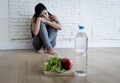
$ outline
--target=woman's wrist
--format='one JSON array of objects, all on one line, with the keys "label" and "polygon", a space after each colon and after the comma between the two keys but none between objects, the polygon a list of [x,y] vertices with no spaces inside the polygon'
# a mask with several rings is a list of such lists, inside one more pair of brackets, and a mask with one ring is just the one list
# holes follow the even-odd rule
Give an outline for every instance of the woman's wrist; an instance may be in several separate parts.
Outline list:
[{"label": "woman's wrist", "polygon": [[47,19],[45,23],[48,24],[51,22],[49,21]]}]

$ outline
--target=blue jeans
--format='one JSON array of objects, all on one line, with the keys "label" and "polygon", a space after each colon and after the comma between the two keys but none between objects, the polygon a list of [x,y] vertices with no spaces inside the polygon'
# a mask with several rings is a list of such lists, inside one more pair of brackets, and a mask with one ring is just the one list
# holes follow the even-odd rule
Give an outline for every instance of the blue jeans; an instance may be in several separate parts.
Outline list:
[{"label": "blue jeans", "polygon": [[35,49],[38,50],[42,47],[44,47],[46,49],[50,48],[54,48],[56,44],[57,30],[51,27],[46,25],[47,24],[41,23],[40,26],[40,30],[38,34],[38,35],[33,38],[33,42],[32,43]]}]

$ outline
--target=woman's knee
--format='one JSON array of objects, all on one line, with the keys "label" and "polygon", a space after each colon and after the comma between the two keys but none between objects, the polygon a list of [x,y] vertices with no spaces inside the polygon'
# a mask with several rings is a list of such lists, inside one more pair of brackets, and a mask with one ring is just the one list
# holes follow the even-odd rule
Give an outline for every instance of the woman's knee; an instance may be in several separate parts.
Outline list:
[{"label": "woman's knee", "polygon": [[40,32],[46,32],[47,31],[46,24],[42,22],[41,21],[40,28]]},{"label": "woman's knee", "polygon": [[46,24],[42,22],[40,23],[40,27],[46,27]]}]

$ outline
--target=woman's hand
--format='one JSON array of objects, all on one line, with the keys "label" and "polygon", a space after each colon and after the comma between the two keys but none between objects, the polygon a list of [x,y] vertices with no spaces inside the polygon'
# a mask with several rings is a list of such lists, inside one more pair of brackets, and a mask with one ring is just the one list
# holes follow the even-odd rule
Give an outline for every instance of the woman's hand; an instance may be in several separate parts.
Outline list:
[{"label": "woman's hand", "polygon": [[54,28],[54,29],[61,30],[62,28],[62,26],[60,22],[56,16],[52,15],[51,17],[52,21],[47,21],[46,19],[46,24]]},{"label": "woman's hand", "polygon": [[46,19],[41,17],[41,21],[44,23],[48,22],[47,21]]},{"label": "woman's hand", "polygon": [[38,17],[37,20],[37,21],[45,23],[48,21],[46,19],[42,17]]}]

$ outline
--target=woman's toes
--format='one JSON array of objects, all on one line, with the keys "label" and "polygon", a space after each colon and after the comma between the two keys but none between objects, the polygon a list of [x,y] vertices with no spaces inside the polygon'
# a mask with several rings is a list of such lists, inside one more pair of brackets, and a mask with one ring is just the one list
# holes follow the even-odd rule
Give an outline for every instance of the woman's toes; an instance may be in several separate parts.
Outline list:
[{"label": "woman's toes", "polygon": [[51,52],[48,52],[48,54],[55,55],[57,55],[57,52],[53,51],[49,51]]}]

